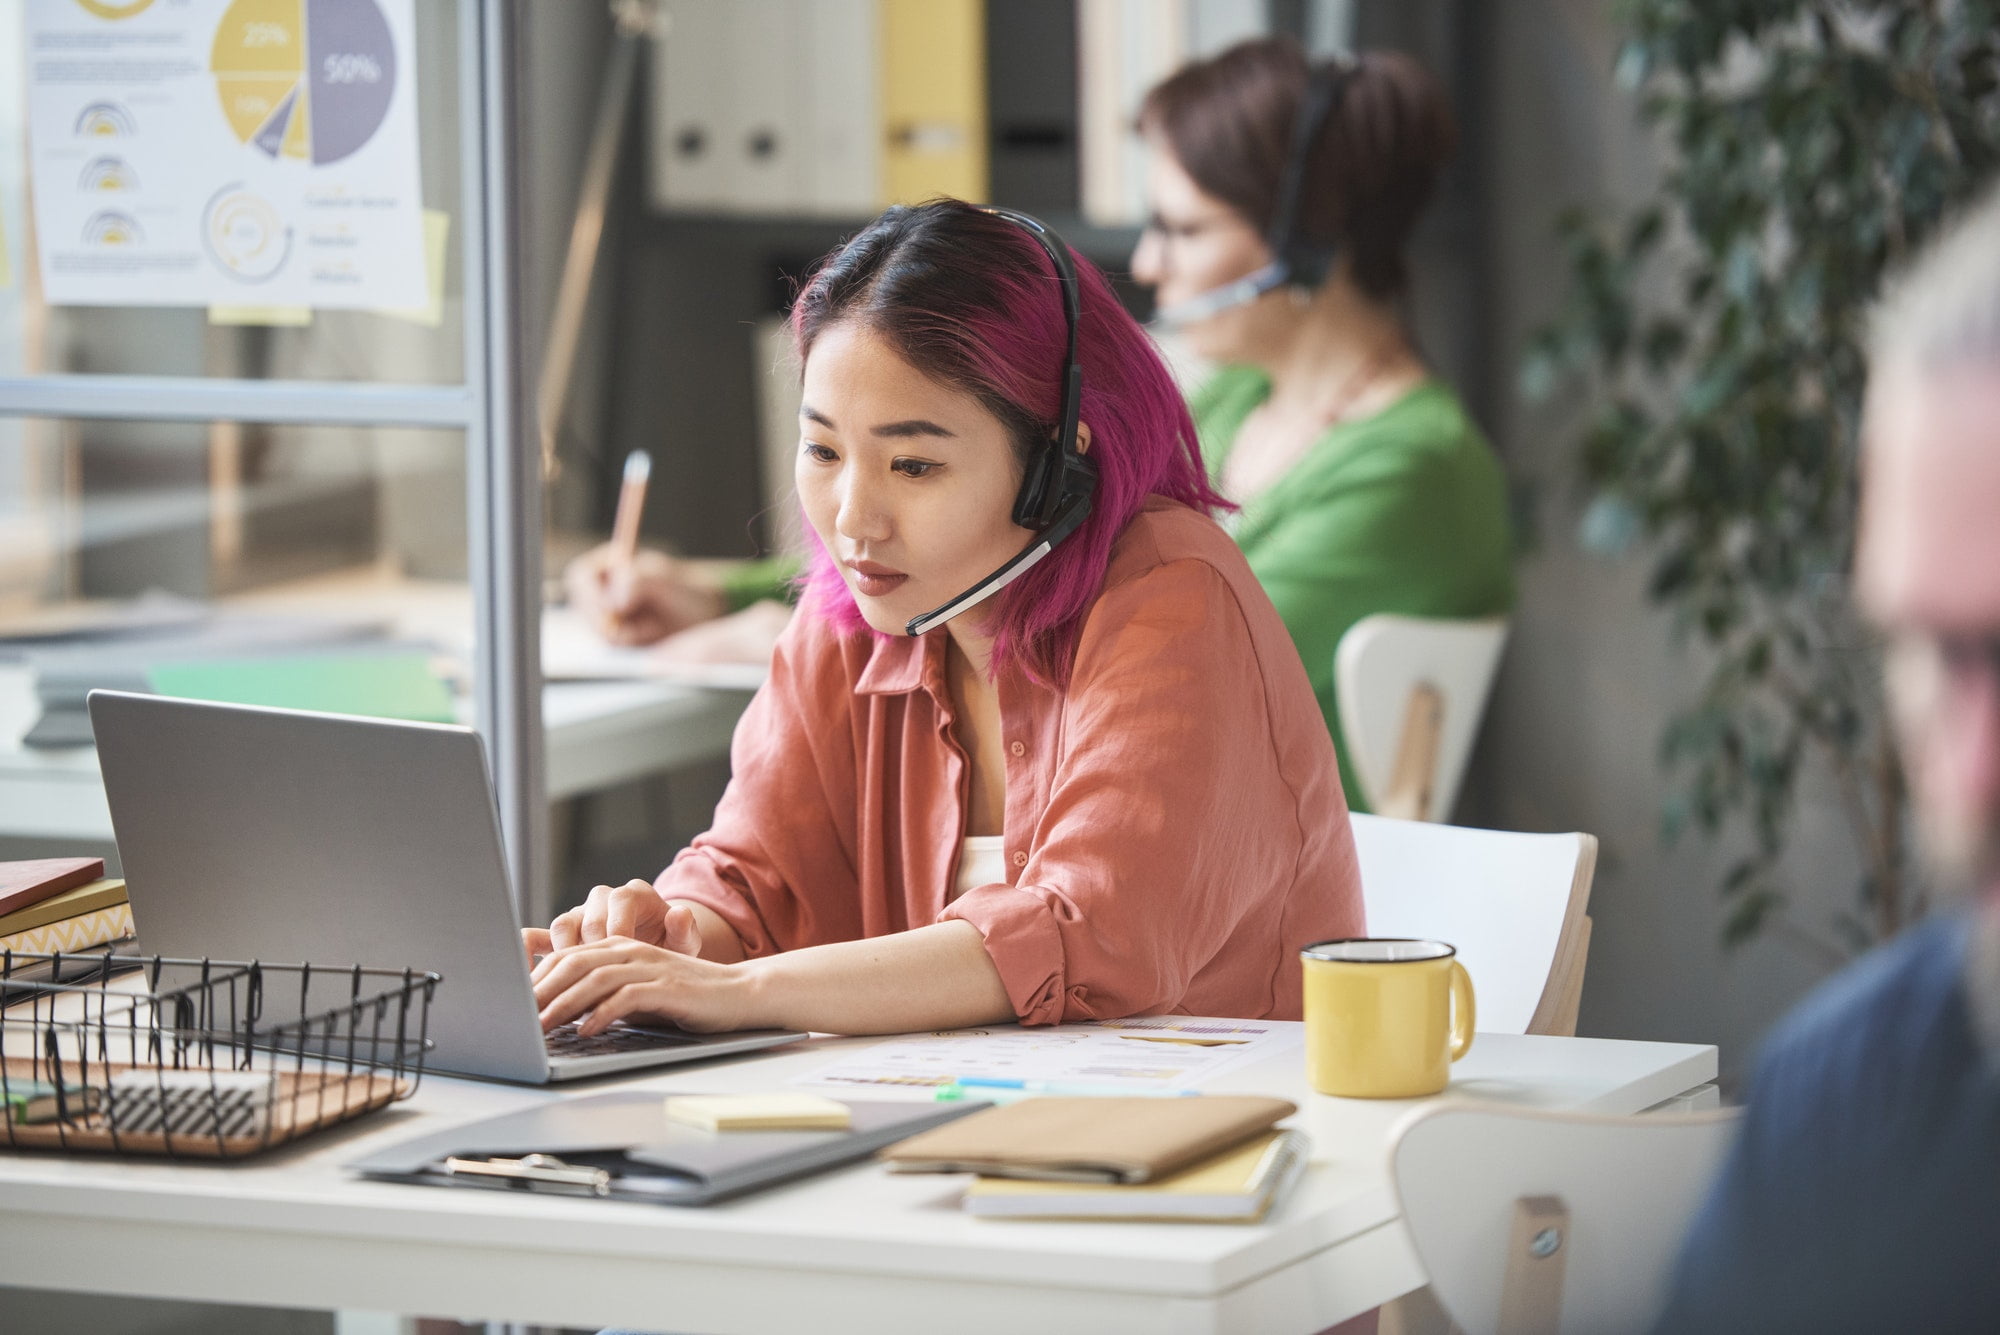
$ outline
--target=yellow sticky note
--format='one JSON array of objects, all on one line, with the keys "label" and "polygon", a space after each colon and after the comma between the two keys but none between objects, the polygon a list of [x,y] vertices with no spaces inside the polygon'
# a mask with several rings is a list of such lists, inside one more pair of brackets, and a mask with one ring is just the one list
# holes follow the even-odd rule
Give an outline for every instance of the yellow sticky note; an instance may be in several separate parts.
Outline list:
[{"label": "yellow sticky note", "polygon": [[427,300],[425,306],[400,309],[384,309],[381,314],[430,327],[440,326],[443,318],[443,302],[448,243],[451,215],[443,210],[424,209],[423,222],[427,285]]},{"label": "yellow sticky note", "polygon": [[307,306],[276,306],[212,305],[207,309],[210,324],[236,326],[254,325],[269,326],[306,326],[312,323],[312,309]]},{"label": "yellow sticky note", "polygon": [[664,1103],[668,1120],[710,1131],[828,1129],[847,1129],[851,1124],[851,1112],[845,1104],[824,1097],[801,1093],[769,1093],[738,1095],[689,1095],[669,1096]]}]

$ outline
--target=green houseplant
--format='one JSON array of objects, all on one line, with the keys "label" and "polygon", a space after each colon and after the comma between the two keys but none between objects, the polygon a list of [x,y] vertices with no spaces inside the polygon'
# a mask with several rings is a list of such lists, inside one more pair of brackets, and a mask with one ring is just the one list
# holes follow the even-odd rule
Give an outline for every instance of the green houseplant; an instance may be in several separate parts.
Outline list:
[{"label": "green houseplant", "polygon": [[[1624,0],[1618,75],[1666,150],[1657,194],[1625,217],[1570,213],[1559,222],[1572,283],[1560,313],[1530,341],[1521,374],[1531,399],[1582,379],[1597,407],[1581,432],[1582,473],[1591,495],[1581,537],[1600,551],[1643,541],[1651,561],[1650,596],[1697,647],[1705,676],[1698,701],[1667,724],[1661,751],[1674,780],[1663,824],[1741,841],[1720,889],[1729,906],[1723,939],[1735,945],[1774,925],[1833,960],[1893,934],[1924,909],[1906,831],[1904,778],[1884,722],[1877,655],[1845,598],[1855,521],[1857,423],[1864,384],[1866,321],[1883,279],[2000,164],[2000,7],[1991,0],[1707,0]],[[1837,794],[1862,867],[1855,904],[1824,923],[1791,915],[1778,871],[1807,775],[1818,766]]]}]

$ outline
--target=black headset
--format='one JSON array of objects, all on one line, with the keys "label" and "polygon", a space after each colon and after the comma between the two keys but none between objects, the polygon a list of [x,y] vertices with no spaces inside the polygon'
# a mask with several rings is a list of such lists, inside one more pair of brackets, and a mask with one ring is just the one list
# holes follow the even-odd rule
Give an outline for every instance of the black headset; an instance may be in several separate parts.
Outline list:
[{"label": "black headset", "polygon": [[1000,591],[1049,554],[1054,547],[1077,530],[1090,514],[1098,480],[1097,466],[1078,449],[1082,371],[1077,350],[1081,298],[1077,276],[1066,245],[1044,222],[1024,213],[990,206],[981,211],[1021,227],[1046,251],[1059,279],[1066,325],[1062,408],[1056,433],[1030,459],[1013,505],[1012,521],[1038,534],[1021,553],[970,588],[935,609],[911,619],[905,627],[909,636],[921,635]]},{"label": "black headset", "polygon": [[1253,300],[1286,284],[1306,290],[1316,289],[1330,272],[1338,250],[1335,245],[1309,242],[1300,235],[1298,221],[1304,184],[1315,142],[1339,108],[1358,64],[1337,58],[1313,71],[1300,101],[1272,222],[1265,238],[1274,259],[1250,274],[1156,312],[1155,322],[1169,328],[1199,321]]}]

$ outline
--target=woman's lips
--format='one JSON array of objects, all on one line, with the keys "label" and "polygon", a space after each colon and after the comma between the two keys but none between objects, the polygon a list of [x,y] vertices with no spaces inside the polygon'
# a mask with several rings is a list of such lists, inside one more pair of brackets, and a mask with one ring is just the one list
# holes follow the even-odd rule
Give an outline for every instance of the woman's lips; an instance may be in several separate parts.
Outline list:
[{"label": "woman's lips", "polygon": [[873,562],[843,562],[854,577],[854,584],[859,592],[872,597],[881,597],[895,590],[908,580],[909,575]]}]

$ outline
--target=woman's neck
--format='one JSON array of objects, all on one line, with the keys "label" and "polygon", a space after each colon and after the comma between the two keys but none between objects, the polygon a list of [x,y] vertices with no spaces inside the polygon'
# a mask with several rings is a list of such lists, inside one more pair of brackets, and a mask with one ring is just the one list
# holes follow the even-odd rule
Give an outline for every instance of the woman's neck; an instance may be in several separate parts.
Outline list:
[{"label": "woman's neck", "polygon": [[974,620],[975,613],[968,612],[948,621],[945,627],[950,643],[972,676],[983,682],[988,678],[994,643],[993,637],[987,630],[984,619]]},{"label": "woman's neck", "polygon": [[1288,320],[1250,361],[1266,373],[1272,386],[1268,402],[1275,411],[1308,413],[1328,407],[1322,400],[1363,376],[1378,381],[1394,380],[1405,385],[1424,371],[1410,349],[1401,322],[1390,309],[1365,297],[1346,279],[1337,277],[1323,285],[1304,308],[1287,308]]}]

